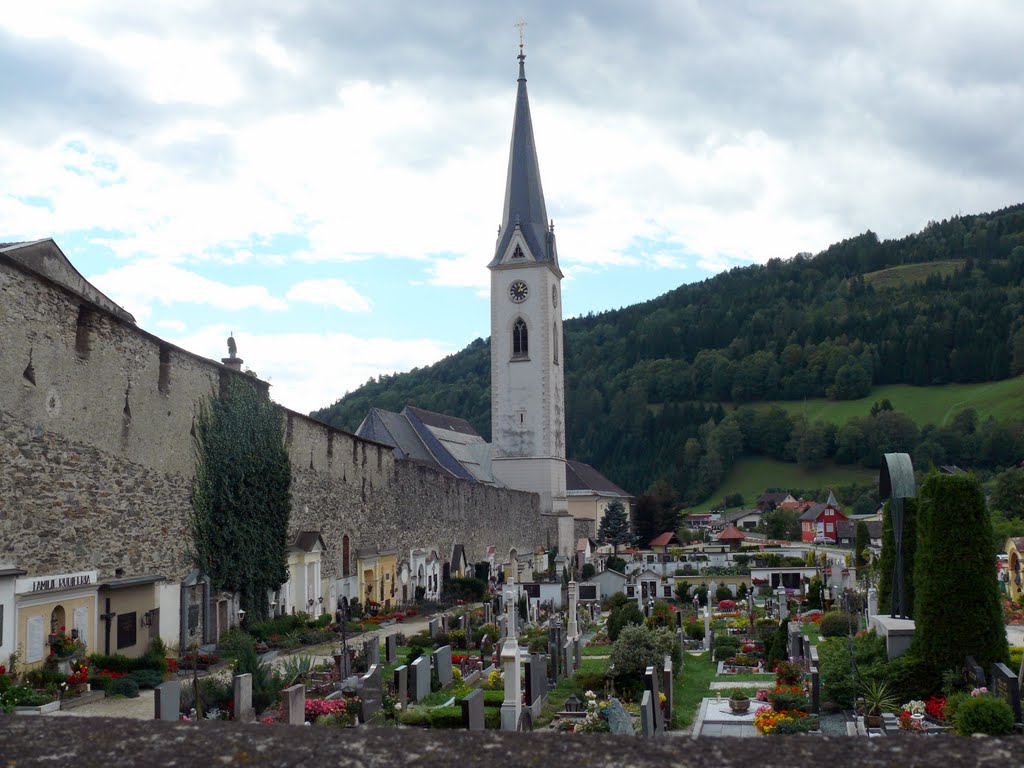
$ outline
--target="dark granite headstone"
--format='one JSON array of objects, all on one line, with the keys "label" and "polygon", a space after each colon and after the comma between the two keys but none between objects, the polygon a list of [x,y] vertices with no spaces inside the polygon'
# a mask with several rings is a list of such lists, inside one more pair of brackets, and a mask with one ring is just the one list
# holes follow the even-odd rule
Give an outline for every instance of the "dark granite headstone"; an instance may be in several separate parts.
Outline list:
[{"label": "dark granite headstone", "polygon": [[369,669],[366,674],[360,677],[357,687],[357,694],[360,700],[361,714],[360,718],[362,722],[367,723],[380,711],[382,704],[383,690],[381,676],[381,667],[377,664],[373,664]]},{"label": "dark granite headstone", "polygon": [[820,678],[819,671],[817,666],[812,666],[810,675],[811,679],[811,714],[820,714]]},{"label": "dark granite headstone", "polygon": [[973,656],[967,656],[965,660],[965,667],[964,671],[965,677],[965,682],[972,687],[987,687],[986,677],[983,668],[978,664]]},{"label": "dark granite headstone", "polygon": [[646,689],[651,695],[651,699],[653,707],[653,715],[654,725],[656,732],[660,732],[664,731],[664,715],[661,707],[659,679],[661,677],[654,666],[648,666],[645,671],[645,685]]},{"label": "dark granite headstone", "polygon": [[397,660],[397,636],[393,634],[387,637],[385,643],[385,662],[388,664],[394,664]]},{"label": "dark granite headstone", "polygon": [[995,697],[1005,700],[1011,707],[1014,712],[1015,721],[1019,723],[1022,719],[1021,699],[1018,678],[1006,665],[998,662],[992,665],[992,692]]},{"label": "dark granite headstone", "polygon": [[450,685],[453,679],[452,666],[452,657],[451,648],[448,644],[436,650],[432,654],[432,659],[438,682],[443,687]]},{"label": "dark granite headstone", "polygon": [[408,693],[409,667],[406,665],[401,665],[394,670],[394,684],[397,702],[403,710],[408,702]]},{"label": "dark granite headstone", "polygon": [[483,689],[477,688],[461,699],[460,704],[462,711],[463,727],[470,731],[479,731],[484,730],[484,704]]}]

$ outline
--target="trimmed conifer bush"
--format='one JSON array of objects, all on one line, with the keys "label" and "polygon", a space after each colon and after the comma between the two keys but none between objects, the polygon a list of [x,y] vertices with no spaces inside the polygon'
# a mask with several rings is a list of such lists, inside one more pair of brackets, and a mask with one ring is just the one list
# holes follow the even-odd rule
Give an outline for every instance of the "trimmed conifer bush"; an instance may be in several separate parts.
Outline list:
[{"label": "trimmed conifer bush", "polygon": [[1009,735],[1013,730],[1014,724],[1014,714],[1010,706],[1004,700],[985,695],[980,695],[964,700],[957,709],[954,722],[954,730],[961,735],[969,735],[977,733],[995,736]]},{"label": "trimmed conifer bush", "polygon": [[974,475],[942,475],[934,470],[922,486],[917,513],[918,540],[915,564],[915,613],[916,631],[912,647],[914,655],[930,664],[936,672],[961,666],[966,656],[972,655],[985,670],[995,662],[1008,660],[1008,649],[997,583],[991,524],[980,483]]}]

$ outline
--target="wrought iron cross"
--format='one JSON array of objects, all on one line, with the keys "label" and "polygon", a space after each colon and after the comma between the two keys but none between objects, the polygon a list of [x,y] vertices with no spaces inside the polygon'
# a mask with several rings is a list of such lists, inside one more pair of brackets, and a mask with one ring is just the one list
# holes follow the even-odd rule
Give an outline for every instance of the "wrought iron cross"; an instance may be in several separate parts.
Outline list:
[{"label": "wrought iron cross", "polygon": [[524,45],[524,31],[527,25],[526,20],[520,17],[514,26],[518,29],[520,38],[520,48],[522,49]]}]

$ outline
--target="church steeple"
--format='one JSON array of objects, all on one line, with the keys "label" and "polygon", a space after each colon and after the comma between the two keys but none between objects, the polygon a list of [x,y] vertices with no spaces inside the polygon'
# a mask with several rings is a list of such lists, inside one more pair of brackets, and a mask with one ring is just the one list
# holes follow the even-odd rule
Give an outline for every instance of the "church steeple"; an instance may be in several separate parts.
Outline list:
[{"label": "church steeple", "polygon": [[538,262],[548,262],[558,270],[553,228],[549,225],[541,181],[527,90],[524,47],[520,41],[518,86],[509,156],[502,220],[494,258],[488,266],[494,267],[500,263],[508,250],[517,229],[521,232],[533,259]]}]

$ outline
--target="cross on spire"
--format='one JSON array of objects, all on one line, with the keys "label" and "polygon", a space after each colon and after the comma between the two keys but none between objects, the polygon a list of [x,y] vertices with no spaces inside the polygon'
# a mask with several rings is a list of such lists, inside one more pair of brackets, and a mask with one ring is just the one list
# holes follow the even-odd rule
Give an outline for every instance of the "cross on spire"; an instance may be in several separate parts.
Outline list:
[{"label": "cross on spire", "polygon": [[519,30],[520,41],[519,45],[520,49],[520,55],[523,55],[524,39],[524,31],[527,25],[527,24],[524,18],[520,17],[514,26]]}]

